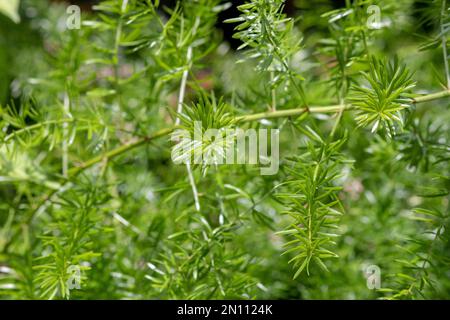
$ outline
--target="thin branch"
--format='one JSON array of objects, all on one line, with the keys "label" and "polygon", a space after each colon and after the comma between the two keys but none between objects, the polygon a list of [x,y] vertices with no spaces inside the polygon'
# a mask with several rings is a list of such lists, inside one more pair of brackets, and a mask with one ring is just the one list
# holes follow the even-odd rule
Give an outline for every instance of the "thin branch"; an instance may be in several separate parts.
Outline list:
[{"label": "thin branch", "polygon": [[[349,104],[345,105],[334,105],[328,106],[306,107],[283,110],[278,110],[274,112],[266,112],[247,115],[237,117],[236,120],[240,123],[258,121],[264,119],[282,118],[298,116],[306,112],[311,113],[334,113],[342,110],[346,111],[354,109],[356,108]],[[104,157],[112,158],[129,150],[147,143],[155,139],[172,133],[179,126],[173,126],[168,128],[162,129],[147,137],[142,138],[132,143],[120,146],[119,147],[108,152],[104,155],[98,156],[89,160],[79,167],[73,168],[69,170],[69,176],[73,176],[70,172],[81,171],[91,166],[100,161]],[[412,104],[417,104],[450,97],[450,90],[447,90],[418,97],[411,100]]]},{"label": "thin branch", "polygon": [[298,116],[306,112],[311,113],[331,113],[336,112],[342,109],[347,110],[353,108],[349,105],[331,105],[333,106],[313,107],[306,107],[290,109],[282,110],[278,110],[274,112],[269,112],[271,111],[260,113],[250,115],[240,116],[236,118],[238,122],[250,122],[265,119],[280,118]]},{"label": "thin branch", "polygon": [[[187,49],[186,59],[187,67],[184,71],[181,80],[179,93],[177,111],[177,117],[175,122],[175,126],[178,126],[180,122],[180,119],[178,115],[182,113],[183,106],[186,88],[188,75],[192,59],[192,48],[190,45]],[[190,165],[188,161],[186,161],[186,168],[188,173],[189,181],[191,186],[197,212],[201,210],[200,205],[198,194],[193,175]]]},{"label": "thin branch", "polygon": [[[125,144],[109,151],[104,154],[94,157],[78,166],[71,168],[68,172],[68,180],[73,178],[86,169],[105,159],[105,158],[110,159],[130,151],[138,147],[149,143],[158,138],[171,134],[176,129],[180,126],[173,126],[167,128],[161,129],[151,135],[139,139],[131,143]],[[280,118],[298,116],[306,112],[311,113],[334,113],[342,110],[347,111],[355,108],[351,105],[332,105],[330,106],[307,107],[283,110],[279,110],[274,112],[267,112],[248,115],[237,117],[237,121],[242,123],[263,120],[261,119]],[[412,103],[417,104],[450,97],[450,90],[443,91],[417,97],[411,100]],[[28,224],[32,221],[35,215],[40,209],[50,198],[56,191],[52,190],[50,194],[46,195],[43,199],[30,214],[25,220],[25,223]],[[11,237],[4,247],[5,252],[11,242],[18,234],[17,233]]]},{"label": "thin branch", "polygon": [[115,127],[112,125],[107,126],[100,122],[88,119],[78,118],[64,118],[62,119],[48,120],[41,122],[28,126],[22,128],[14,131],[2,140],[0,142],[4,143],[8,143],[10,141],[14,138],[19,136],[25,133],[33,131],[50,125],[65,124],[73,123],[84,122],[88,124],[94,124],[99,125],[110,128],[112,130],[129,134],[143,138],[147,137],[143,135],[130,130]]}]

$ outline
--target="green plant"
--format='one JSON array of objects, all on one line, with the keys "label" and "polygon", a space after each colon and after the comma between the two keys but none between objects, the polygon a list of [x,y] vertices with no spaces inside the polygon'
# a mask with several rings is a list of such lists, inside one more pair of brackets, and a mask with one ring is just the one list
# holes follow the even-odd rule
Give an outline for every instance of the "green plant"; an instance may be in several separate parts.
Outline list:
[{"label": "green plant", "polygon": [[[224,20],[235,25],[234,38],[241,43],[235,52],[217,27],[233,4],[217,0],[178,1],[174,7],[163,1],[105,0],[81,15],[82,29],[66,29],[66,5],[43,1],[22,0],[18,11],[0,5],[0,69],[3,75],[0,86],[0,297],[7,299],[215,299],[219,298],[348,299],[408,299],[449,298],[449,201],[450,187],[448,27],[449,7],[447,0],[422,1],[406,0],[347,0],[339,9],[334,1],[288,3],[281,0],[250,0],[237,6],[238,16]],[[190,164],[197,154],[208,160],[231,146],[239,136],[221,142],[228,129],[246,130],[249,145],[252,132],[279,131],[280,170],[275,174],[262,176],[258,165],[221,164],[216,161]],[[369,264],[381,269],[381,288],[368,288],[364,269]],[[370,5],[377,5],[381,14],[379,25],[368,24]],[[203,133],[215,128],[219,134],[195,140],[196,129]],[[264,157],[277,156],[267,150],[279,142],[270,136]],[[263,142],[256,134],[258,146]]]},{"label": "green plant", "polygon": [[370,74],[364,73],[364,78],[370,85],[370,89],[358,86],[354,88],[355,94],[350,99],[360,112],[356,120],[360,126],[368,126],[372,125],[372,132],[376,132],[379,126],[389,128],[392,132],[393,122],[402,124],[401,113],[399,112],[410,106],[413,101],[404,94],[414,87],[413,81],[404,66],[400,67],[396,59],[391,65],[372,57],[370,64]]}]

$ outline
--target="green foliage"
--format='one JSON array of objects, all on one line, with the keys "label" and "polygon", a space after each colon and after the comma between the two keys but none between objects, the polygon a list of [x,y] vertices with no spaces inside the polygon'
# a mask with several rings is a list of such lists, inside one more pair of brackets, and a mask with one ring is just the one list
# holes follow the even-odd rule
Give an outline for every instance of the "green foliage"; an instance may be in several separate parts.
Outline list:
[{"label": "green foliage", "polygon": [[372,126],[371,132],[376,132],[379,127],[386,128],[392,133],[395,123],[402,124],[402,116],[399,112],[411,105],[412,101],[406,94],[415,86],[411,76],[404,66],[400,66],[397,59],[390,63],[384,61],[380,61],[372,56],[370,64],[370,69],[369,73],[363,73],[364,79],[370,84],[369,88],[358,86],[354,88],[354,93],[351,99],[352,103],[360,112],[356,119],[359,126]]},{"label": "green foliage", "polygon": [[[22,0],[19,8],[20,24],[0,14],[0,143],[0,297],[6,299],[368,299],[448,299],[450,290],[449,269],[449,211],[450,133],[448,43],[449,1],[381,0],[347,0],[340,8],[337,1],[250,0],[238,6],[238,17],[226,17],[227,23],[236,23],[234,37],[240,50],[234,51],[219,28],[232,3],[215,0],[176,1],[173,7],[164,1],[136,0],[102,1],[81,15],[82,28],[70,31],[65,25],[67,5],[55,2]],[[228,129],[279,129],[280,170],[274,175],[261,175],[259,166],[248,164],[220,164],[217,160],[232,141],[221,141]],[[367,268],[371,264],[381,269],[381,289],[373,290],[367,286]],[[376,26],[368,23],[371,5],[379,6],[381,16]],[[185,162],[201,153],[203,162],[190,166]],[[217,136],[204,135],[216,128]],[[276,141],[269,140],[268,151]]]}]

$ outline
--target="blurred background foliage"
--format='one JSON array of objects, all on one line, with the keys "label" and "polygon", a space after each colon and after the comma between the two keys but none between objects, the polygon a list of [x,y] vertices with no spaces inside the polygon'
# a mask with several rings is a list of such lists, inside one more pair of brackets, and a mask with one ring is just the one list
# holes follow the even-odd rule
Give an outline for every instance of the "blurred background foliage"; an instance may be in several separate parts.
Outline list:
[{"label": "blurred background foliage", "polygon": [[[82,29],[66,30],[68,2],[21,0],[18,9],[19,22],[12,14],[0,14],[0,297],[6,299],[70,298],[75,299],[235,298],[306,299],[450,298],[449,190],[450,118],[449,100],[436,100],[410,107],[403,114],[404,128],[391,136],[358,127],[355,111],[343,112],[336,135],[347,141],[339,152],[354,164],[339,166],[340,177],[328,183],[342,187],[336,194],[343,206],[333,250],[338,257],[324,261],[328,272],[312,265],[296,278],[283,244],[290,240],[279,232],[293,221],[284,211],[286,194],[297,194],[280,186],[290,176],[284,165],[304,152],[305,126],[320,134],[332,131],[335,115],[319,113],[304,117],[255,122],[247,126],[282,128],[280,147],[282,167],[277,176],[259,176],[259,169],[251,166],[218,166],[204,174],[197,168],[194,173],[203,210],[197,213],[185,167],[172,164],[169,139],[163,138],[110,159],[106,159],[76,175],[69,171],[97,155],[172,125],[182,73],[188,67],[189,75],[185,103],[196,102],[202,92],[224,98],[234,115],[264,112],[272,106],[274,92],[278,109],[298,108],[306,104],[288,78],[277,81],[257,69],[258,62],[238,50],[242,39],[233,38],[235,25],[223,21],[240,16],[237,6],[244,1],[181,1],[130,1],[124,11],[122,1],[70,1],[82,7]],[[442,55],[440,1],[402,0],[363,1],[293,0],[285,3],[281,11],[294,22],[291,36],[302,43],[289,59],[289,70],[298,75],[310,106],[345,103],[354,85],[365,84],[360,71],[369,71],[368,53],[376,58],[397,59],[411,72],[416,95],[442,91],[446,82]],[[369,5],[380,5],[382,29],[369,30],[366,26]],[[381,290],[368,289],[366,269],[371,264],[381,269]],[[81,266],[81,289],[68,290],[68,266]],[[188,50],[193,50],[193,60],[186,59]]]}]

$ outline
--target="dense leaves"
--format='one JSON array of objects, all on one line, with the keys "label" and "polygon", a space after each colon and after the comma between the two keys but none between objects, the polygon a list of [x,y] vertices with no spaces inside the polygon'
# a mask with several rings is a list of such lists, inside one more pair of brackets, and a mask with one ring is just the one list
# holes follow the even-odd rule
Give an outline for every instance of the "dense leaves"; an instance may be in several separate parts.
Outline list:
[{"label": "dense leaves", "polygon": [[409,107],[413,100],[406,98],[407,92],[415,86],[411,76],[404,66],[399,66],[397,58],[390,64],[372,57],[370,64],[370,72],[363,74],[366,81],[370,84],[370,88],[361,87],[359,86],[354,88],[355,93],[351,98],[353,105],[357,107],[360,113],[356,119],[360,126],[372,126],[372,132],[376,132],[380,126],[384,128],[392,129],[394,123],[402,123],[402,116],[399,111]]},{"label": "dense leaves", "polygon": [[[209,299],[221,298],[348,299],[448,299],[450,290],[449,212],[450,131],[448,43],[449,1],[392,0],[312,1],[251,0],[240,3],[212,0],[167,1],[117,0],[99,1],[90,11],[83,9],[79,29],[68,29],[66,20],[76,18],[63,2],[22,0],[6,5],[0,0],[0,203],[0,298],[11,299]],[[279,169],[274,175],[261,175],[260,164],[222,164],[218,159],[234,140],[222,141],[228,129],[279,130]],[[230,47],[223,26],[231,26],[240,45],[237,51]],[[277,141],[271,137],[266,146],[266,159]],[[203,161],[189,165],[198,154]]]}]

